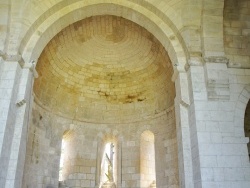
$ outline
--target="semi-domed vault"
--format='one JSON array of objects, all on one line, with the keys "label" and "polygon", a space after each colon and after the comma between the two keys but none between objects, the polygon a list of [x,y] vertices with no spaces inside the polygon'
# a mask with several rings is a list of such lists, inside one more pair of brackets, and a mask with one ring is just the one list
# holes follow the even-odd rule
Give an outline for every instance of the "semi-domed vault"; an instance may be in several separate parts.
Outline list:
[{"label": "semi-domed vault", "polygon": [[101,122],[129,122],[151,117],[165,110],[172,105],[175,94],[174,84],[171,80],[173,72],[172,66],[166,50],[156,38],[144,28],[130,21],[120,17],[112,16],[96,16],[85,19],[72,24],[65,28],[59,33],[47,44],[38,61],[37,66],[37,70],[39,74],[39,78],[35,80],[34,87],[34,91],[36,98],[36,102],[51,112],[68,118],[82,121]]}]

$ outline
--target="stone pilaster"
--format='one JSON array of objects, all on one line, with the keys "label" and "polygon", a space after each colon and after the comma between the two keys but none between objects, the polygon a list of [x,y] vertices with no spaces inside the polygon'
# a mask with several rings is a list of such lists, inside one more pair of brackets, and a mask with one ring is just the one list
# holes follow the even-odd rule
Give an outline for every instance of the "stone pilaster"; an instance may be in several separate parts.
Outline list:
[{"label": "stone pilaster", "polygon": [[21,55],[10,55],[5,53],[1,53],[0,79],[0,107],[1,111],[0,120],[1,124],[0,137],[0,162],[2,171],[0,181],[0,187],[8,187],[8,188],[21,186],[22,176],[24,164],[25,157],[26,137],[26,132],[28,120],[29,106],[31,86],[30,73],[29,66],[22,70],[22,65],[24,65]]},{"label": "stone pilaster", "polygon": [[190,136],[189,123],[189,94],[187,74],[184,72],[180,72],[176,77],[175,83],[176,89],[175,107],[176,113],[176,126],[178,143],[178,147],[179,169],[179,173],[180,187],[184,187],[189,188],[193,187],[193,172],[192,165],[191,144]]},{"label": "stone pilaster", "polygon": [[0,176],[0,187],[5,187],[5,184],[7,176],[8,167],[11,151],[10,146],[12,143],[14,132],[14,127],[17,113],[16,112],[17,108],[16,104],[18,88],[21,72],[21,68],[17,61],[6,61],[4,58],[1,64],[0,81],[0,125],[1,123],[0,130],[0,167],[1,171]]},{"label": "stone pilaster", "polygon": [[33,80],[32,75],[29,69],[25,68],[26,69],[22,69],[22,76],[21,74],[20,82],[18,88],[17,99],[17,103],[20,105],[17,105],[16,114],[16,118],[14,126],[14,134],[12,143],[10,147],[11,148],[10,159],[8,165],[8,170],[5,187],[12,188],[21,188],[25,160],[27,136],[27,129],[29,120],[30,108],[30,103],[32,98],[31,96],[32,84]]}]

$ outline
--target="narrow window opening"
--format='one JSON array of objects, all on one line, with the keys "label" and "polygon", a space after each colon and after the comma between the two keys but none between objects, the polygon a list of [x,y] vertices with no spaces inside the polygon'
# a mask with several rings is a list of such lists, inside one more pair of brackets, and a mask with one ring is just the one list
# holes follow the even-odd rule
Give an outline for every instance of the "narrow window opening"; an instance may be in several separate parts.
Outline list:
[{"label": "narrow window opening", "polygon": [[65,139],[62,139],[61,150],[60,164],[59,169],[59,182],[63,181],[63,173],[62,175],[63,171],[64,163],[65,149]]},{"label": "narrow window opening", "polygon": [[156,186],[156,179],[155,160],[155,155],[154,138],[154,134],[150,131],[144,131],[141,136],[140,145],[140,162],[141,182],[141,187],[150,188],[155,188]]},{"label": "narrow window opening", "polygon": [[115,144],[111,142],[110,142],[105,145],[103,156],[101,167],[101,187],[115,187],[115,182],[116,176],[115,178],[116,170],[115,172],[116,160],[116,151]]},{"label": "narrow window opening", "polygon": [[[244,125],[245,137],[249,137],[250,139],[250,99],[249,101],[246,108],[245,114]],[[249,141],[247,145],[248,149],[248,154],[250,160],[250,143]]]},{"label": "narrow window opening", "polygon": [[60,163],[59,166],[59,179],[58,177],[59,183],[59,187],[63,187],[65,186],[64,183],[66,182],[64,182],[67,177],[67,169],[69,169],[69,167],[70,161],[68,160],[70,152],[69,150],[70,146],[69,145],[70,141],[69,139],[72,135],[73,132],[72,132],[68,130],[66,131],[65,131],[62,138],[61,147]]}]

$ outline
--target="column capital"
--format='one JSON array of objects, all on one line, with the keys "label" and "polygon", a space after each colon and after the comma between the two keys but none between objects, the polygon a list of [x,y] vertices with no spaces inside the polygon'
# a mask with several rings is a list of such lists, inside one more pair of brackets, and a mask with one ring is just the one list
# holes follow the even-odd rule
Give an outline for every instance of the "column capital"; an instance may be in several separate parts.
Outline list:
[{"label": "column capital", "polygon": [[33,74],[36,79],[38,76],[38,74],[35,68],[36,62],[37,61],[28,62],[30,63],[25,63],[24,59],[22,58],[21,54],[12,55],[5,53],[4,52],[0,50],[0,57],[4,60],[2,61],[9,62],[18,62],[21,68],[25,69],[26,68],[30,69],[30,70]]},{"label": "column capital", "polygon": [[204,62],[201,56],[191,56],[188,61],[188,65],[191,66],[203,66]]},{"label": "column capital", "polygon": [[21,68],[25,63],[21,55],[21,54],[18,53],[16,54],[15,55],[6,53],[0,50],[0,57],[2,57],[4,61],[9,62],[17,62],[20,64]]}]

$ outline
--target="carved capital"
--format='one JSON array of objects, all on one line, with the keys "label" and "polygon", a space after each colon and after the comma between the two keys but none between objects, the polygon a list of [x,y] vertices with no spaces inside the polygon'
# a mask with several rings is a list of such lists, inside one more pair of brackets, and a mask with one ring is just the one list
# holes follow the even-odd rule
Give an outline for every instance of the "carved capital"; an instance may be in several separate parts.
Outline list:
[{"label": "carved capital", "polygon": [[188,60],[188,64],[191,66],[203,66],[204,64],[204,62],[201,56],[194,56],[190,57],[190,59]]},{"label": "carved capital", "polygon": [[18,62],[22,60],[22,58],[20,54],[12,55],[11,55],[4,53],[3,56],[2,56],[5,61],[14,61]]},{"label": "carved capital", "polygon": [[9,62],[18,62],[22,68],[25,63],[21,55],[20,53],[19,55],[19,53],[15,55],[11,55],[3,52],[4,51],[0,51],[0,55],[3,59],[4,61]]}]

